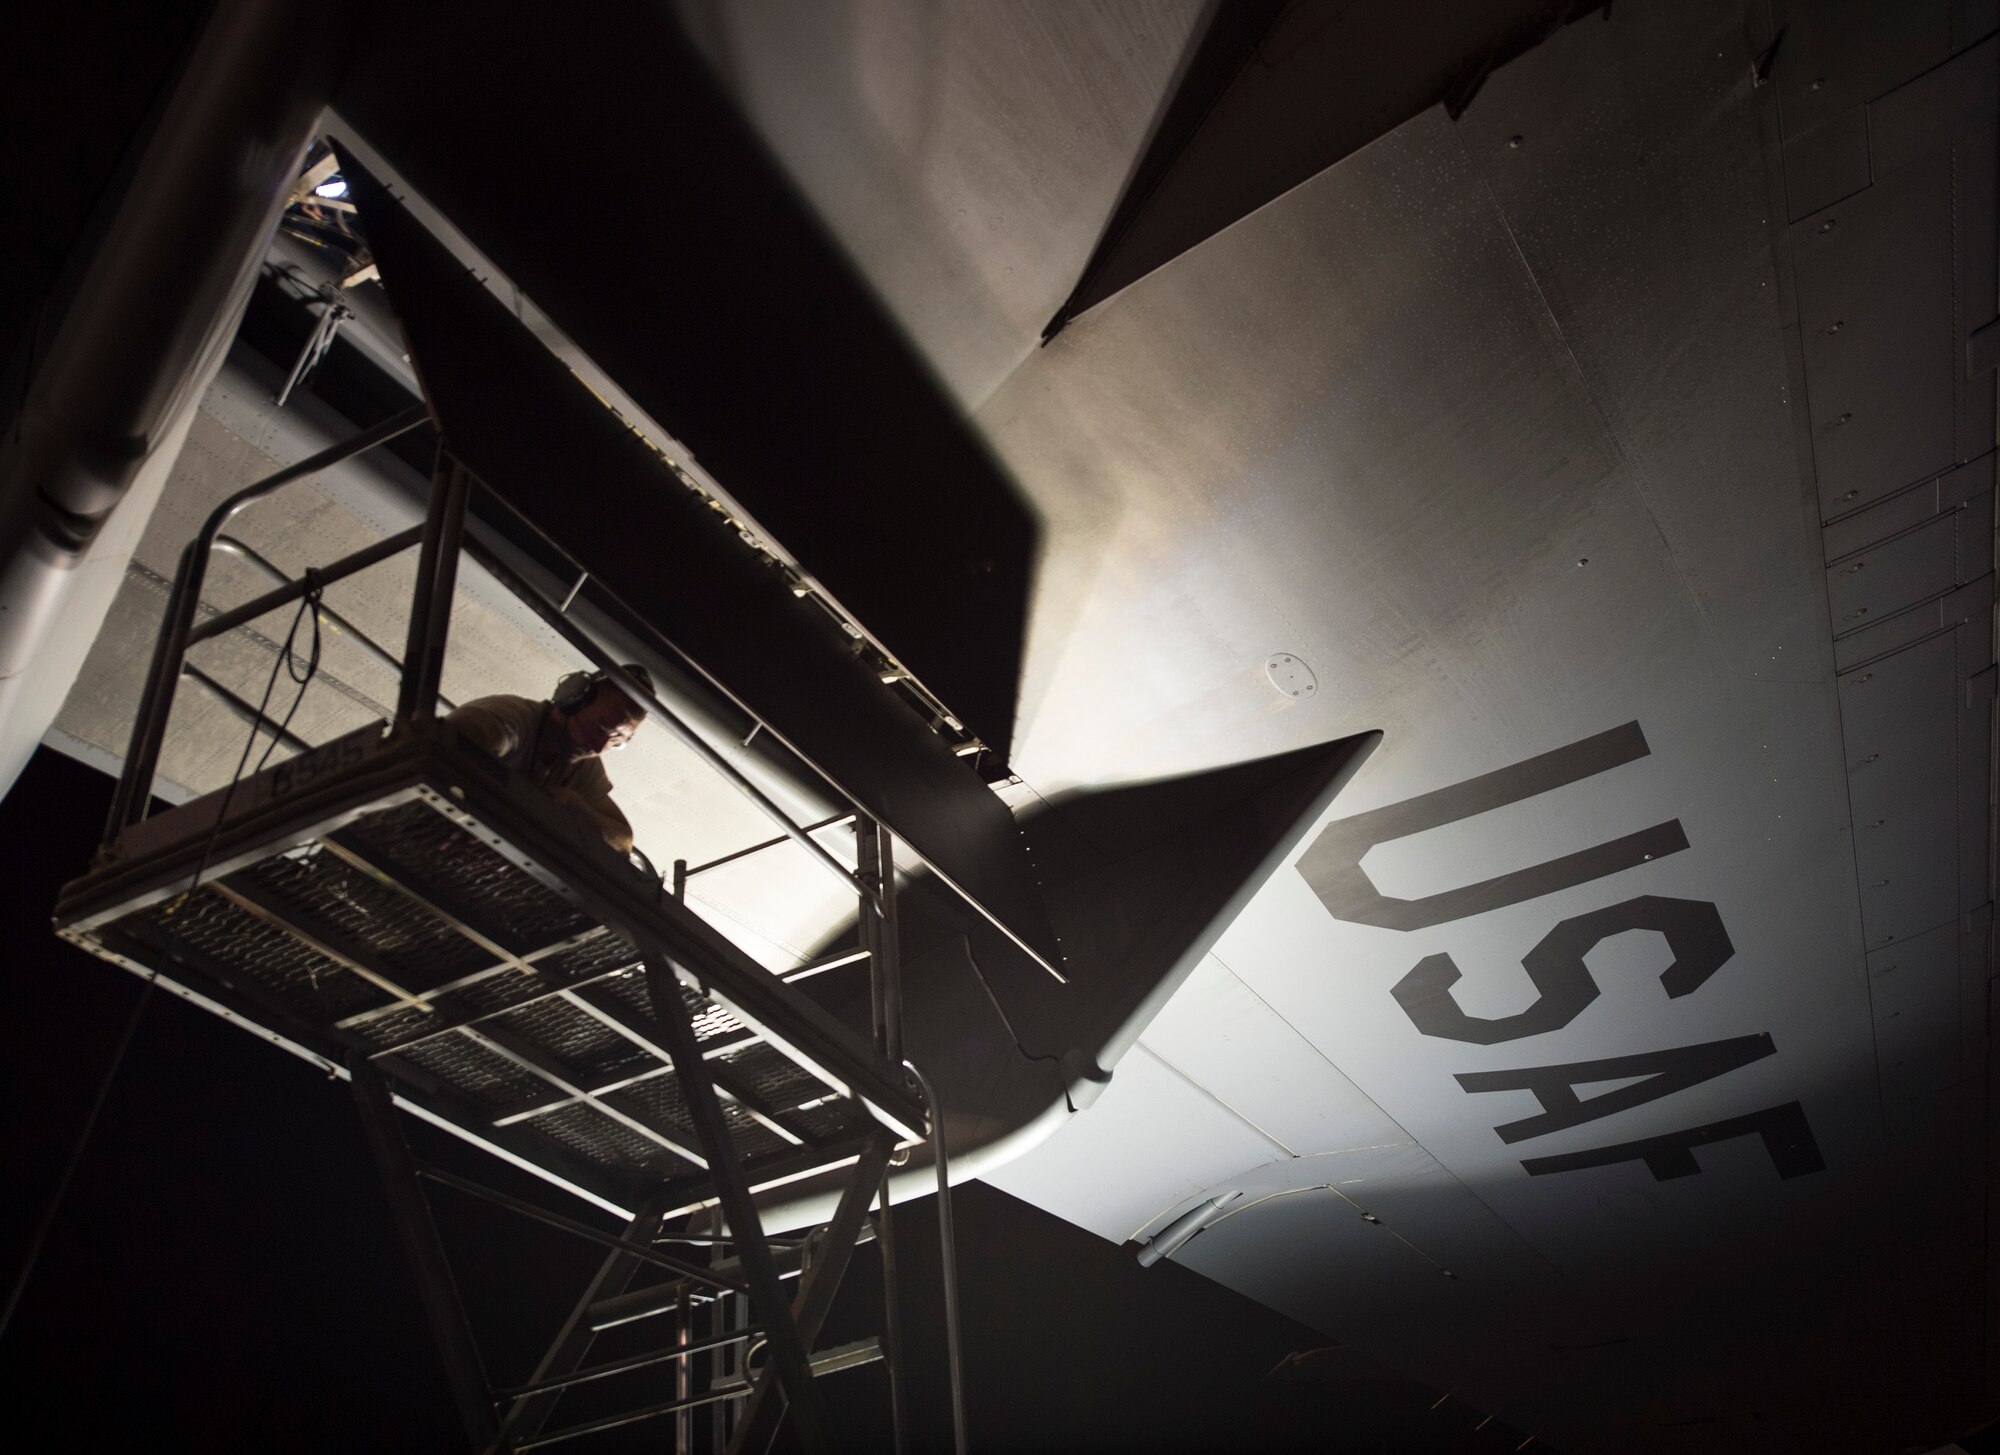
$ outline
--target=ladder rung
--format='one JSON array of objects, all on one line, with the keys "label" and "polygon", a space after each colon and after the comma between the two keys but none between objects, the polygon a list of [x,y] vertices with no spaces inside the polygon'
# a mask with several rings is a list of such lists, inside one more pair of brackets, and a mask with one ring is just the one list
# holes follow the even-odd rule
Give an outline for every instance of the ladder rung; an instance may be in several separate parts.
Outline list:
[{"label": "ladder rung", "polygon": [[758,1335],[763,1331],[755,1325],[693,1340],[687,1344],[670,1347],[578,1370],[566,1375],[531,1384],[493,1391],[493,1399],[498,1403],[556,1390],[712,1350]]},{"label": "ladder rung", "polygon": [[[613,1327],[673,1311],[678,1303],[679,1283],[663,1283],[600,1300],[590,1306],[587,1315],[592,1332],[599,1333]],[[801,1271],[801,1245],[772,1247],[773,1259],[781,1278],[793,1277]],[[725,1280],[741,1279],[743,1275],[740,1264],[733,1258],[711,1265],[711,1271]],[[876,1233],[873,1223],[863,1223],[855,1241],[858,1246],[874,1240]]]},{"label": "ladder rung", "polygon": [[[812,1373],[818,1377],[880,1361],[884,1355],[879,1336],[865,1339],[812,1354],[809,1362]],[[741,1376],[729,1376],[714,1383],[711,1392],[717,1394],[748,1391],[749,1382]]]},{"label": "ladder rung", "polygon": [[[744,1398],[751,1388],[742,1380],[714,1387],[702,1394],[609,1416],[516,1442],[512,1448],[521,1452],[553,1445],[584,1436],[725,1400]],[[884,1357],[879,1339],[870,1339],[824,1351],[812,1357],[810,1363],[814,1375],[827,1374],[877,1361]]]}]

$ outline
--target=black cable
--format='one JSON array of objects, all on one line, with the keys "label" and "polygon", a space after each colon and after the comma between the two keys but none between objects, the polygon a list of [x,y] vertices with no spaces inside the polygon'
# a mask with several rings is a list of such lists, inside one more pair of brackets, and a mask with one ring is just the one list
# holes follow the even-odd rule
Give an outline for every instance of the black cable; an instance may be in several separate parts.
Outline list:
[{"label": "black cable", "polygon": [[972,950],[969,934],[961,933],[960,939],[968,963],[1015,1045],[1018,1052],[1026,1059],[1032,1061],[1044,1061],[1055,1063],[1061,1070],[1061,1057],[1055,1054],[1030,1052],[1022,1042],[1005,1010],[977,962]]},{"label": "black cable", "polygon": [[[308,570],[306,577],[311,584],[295,616],[282,649],[280,660],[288,677],[299,687],[294,701],[259,761],[256,771],[262,773],[272,753],[285,736],[307,688],[320,667],[322,644],[320,613],[321,588],[315,572]],[[312,623],[312,639],[310,651],[303,675],[296,669],[293,653],[294,642],[302,616],[310,609]],[[275,684],[275,672],[270,683]]]},{"label": "black cable", "polygon": [[[197,890],[223,829],[229,807],[267,717],[269,704],[281,669],[299,685],[299,692],[257,768],[260,773],[274,748],[281,740],[320,662],[320,638],[318,610],[321,588],[316,584],[302,598],[258,704],[244,748],[220,804],[215,821],[187,889],[177,896],[170,908],[176,908]],[[302,678],[292,667],[293,649],[301,619],[311,609],[314,624],[313,643],[306,673]]]},{"label": "black cable", "polygon": [[[223,797],[215,823],[187,889],[175,898],[172,908],[176,908],[195,892],[210,861],[234,794],[262,728],[281,666],[298,687],[298,693],[257,768],[261,772],[277,743],[281,741],[320,663],[321,641],[319,617],[320,587],[316,580],[301,602],[258,706],[245,747]],[[37,1227],[25,1259],[0,1316],[0,1340],[4,1338],[35,1269],[41,1253],[122,1063],[157,985],[158,971],[149,976],[131,1009],[83,1125]],[[313,628],[312,643],[303,674],[294,666],[294,646],[301,619],[307,610],[312,612]]]}]

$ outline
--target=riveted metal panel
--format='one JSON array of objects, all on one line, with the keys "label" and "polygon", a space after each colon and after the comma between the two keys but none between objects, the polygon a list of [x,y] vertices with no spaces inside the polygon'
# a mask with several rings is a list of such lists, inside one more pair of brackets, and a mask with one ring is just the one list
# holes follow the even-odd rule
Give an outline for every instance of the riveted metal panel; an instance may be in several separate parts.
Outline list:
[{"label": "riveted metal panel", "polygon": [[[1940,512],[1953,510],[1982,493],[1990,495],[1993,481],[1993,458],[1990,453],[1854,514],[1846,516],[1823,529],[1825,560],[1832,563],[1925,522]],[[1959,580],[1971,580],[1984,571],[1962,571]]]},{"label": "riveted metal panel", "polygon": [[1955,143],[1950,151],[1953,175],[1954,251],[1954,327],[1951,341],[1957,457],[1965,461],[1991,450],[1995,442],[1995,390],[1992,379],[1970,373],[1968,343],[1972,333],[1993,321],[2000,302],[2000,228],[1996,228],[1996,213],[2000,213],[2000,130],[1990,124]]},{"label": "riveted metal panel", "polygon": [[1141,1045],[1202,1086],[1295,1154],[1306,1155],[1409,1140],[1408,1134],[1362,1093],[1317,1049],[1212,956],[1203,960],[1161,1014],[1147,1027]]},{"label": "riveted metal panel", "polygon": [[1788,216],[1793,222],[1857,193],[1871,184],[1867,109],[1857,105],[1801,135],[1788,138],[1784,145],[1784,167]]},{"label": "riveted metal panel", "polygon": [[1843,677],[1840,686],[1854,818],[1855,853],[1866,942],[1870,950],[1908,939],[1953,919],[1957,910],[1956,839],[1956,742],[1958,682],[1954,641],[1942,635]]},{"label": "riveted metal panel", "polygon": [[1868,102],[1907,78],[1946,59],[1953,41],[1951,0],[1898,0],[1890,5],[1863,0],[1775,0],[1770,18],[1781,37],[1773,69],[1786,134],[1799,134],[1856,104]]},{"label": "riveted metal panel", "polygon": [[1587,1306],[1586,1291],[1550,1259],[1523,1239],[1421,1147],[1413,1143],[1372,1150],[1368,1157],[1329,1179],[1337,1190],[1434,1263],[1439,1272],[1507,1305],[1521,1320],[1568,1340],[1580,1338],[1574,1323]]},{"label": "riveted metal panel", "polygon": [[[1069,719],[1116,732],[1124,769],[1152,748],[1142,731],[1171,711],[1176,747],[1219,751],[1223,673],[1127,672],[1154,654],[1217,654],[1256,639],[1238,673],[1281,646],[1323,673],[1315,710],[1365,714],[1389,734],[1342,818],[1478,784],[1602,728],[1638,719],[1650,753],[1533,805],[1454,797],[1466,820],[1372,849],[1362,870],[1383,895],[1435,894],[1672,818],[1690,847],[1597,881],[1418,929],[1390,930],[1325,904],[1302,873],[1274,881],[1215,948],[1219,959],[1541,1254],[1588,1277],[1589,1312],[1633,1321],[1632,1343],[1560,1365],[1562,1408],[1603,1399],[1578,1450],[1894,1449],[1889,1429],[1817,1438],[1826,1391],[1884,1360],[1866,1333],[1897,1309],[1977,1300],[1977,1257],[1931,1255],[1896,1270],[1894,1298],[1858,1298],[1848,1220],[1873,1220],[1877,1196],[1937,1185],[1932,1147],[1900,1164],[1884,1153],[1865,946],[1956,922],[1964,802],[1961,644],[1979,629],[1973,559],[1940,478],[1953,467],[1951,240],[1944,187],[1918,198],[1929,218],[1859,257],[1809,256],[1897,173],[1831,209],[1842,221],[1825,234],[1788,232],[1776,97],[1745,74],[1743,6],[1622,7],[1497,75],[1452,131],[1520,257],[1530,307],[1615,455],[1587,514],[1549,478],[1516,482],[1500,439],[1476,446],[1484,475],[1427,512],[1457,452],[1408,468],[1396,451],[1454,421],[1463,364],[1506,341],[1474,283],[1426,269],[1454,200],[1452,148],[1420,152],[1416,122],[1136,285],[1030,359],[988,415],[1052,519],[1052,552],[1080,587],[1046,637],[1051,672],[1020,761],[1031,780]],[[1298,1189],[1210,1225],[1177,1258],[1419,1373],[1466,1320],[1521,1333],[1509,1306],[1438,1306],[1415,1261],[1377,1286],[1352,1264],[1378,1257],[1330,1197]],[[1418,965],[1449,955],[1466,1015],[1506,1018],[1536,999],[1527,959],[1553,936],[1647,894],[1714,906],[1736,952],[1696,995],[1662,992],[1662,947],[1637,933],[1588,952],[1596,998],[1561,1025],[1493,1046],[1455,1040],[1416,1024],[1392,992]],[[1465,1093],[1459,1074],[1562,1069],[1694,1047],[1768,1031],[1775,1053],[1695,1087],[1515,1151],[1494,1129],[1536,1111],[1528,1092]],[[1945,593],[1844,639],[1831,677],[1825,569],[1929,524],[1947,545],[1919,582],[1881,591],[1900,608],[1922,590]],[[1845,460],[1855,497],[1817,511],[1813,436],[1792,429],[1831,389],[1879,385],[1876,463],[1916,437],[1907,469]],[[1825,1163],[1802,1169],[1749,1134],[1699,1149],[1694,1170],[1553,1162],[1789,1107],[1809,1120]],[[1151,1138],[1179,1104],[1141,1112],[1113,1092],[1051,1142],[1033,1200],[1060,1211],[1099,1195],[1068,1143]],[[1898,903],[1895,886],[1860,893],[1847,769],[1880,748],[1868,772],[1906,773],[1864,854],[1932,896]],[[1826,122],[1913,75],[1866,42]],[[1402,235],[1366,184],[1380,167],[1432,213]],[[1903,1358],[1942,1386],[1983,1358],[1976,1340]],[[1692,1390],[1706,1377],[1759,1391],[1732,1426]],[[1629,489],[1672,577],[1649,575],[1620,510]],[[1463,350],[1425,373],[1397,367],[1416,337]],[[1118,664],[1121,691],[1084,691],[1083,662]],[[1343,649],[1270,630],[1339,621]],[[1392,1235],[1421,1220],[1427,1187],[1413,1176],[1409,1218],[1383,1217]],[[1499,601],[1472,591],[1494,558],[1507,560]],[[1834,13],[1897,23],[1882,4]],[[1797,317],[1801,273],[1818,317]],[[1367,310],[1396,293],[1380,331]]]},{"label": "riveted metal panel", "polygon": [[[1990,573],[1955,589],[1942,599],[1900,613],[1875,626],[1841,637],[1834,643],[1837,669],[1844,674],[1875,662],[1925,638],[1956,627],[1961,629],[1991,609],[1993,578]],[[1967,671],[1976,671],[1982,663],[1974,663]]]},{"label": "riveted metal panel", "polygon": [[[1775,158],[1759,158],[1758,119],[1740,50],[1743,17],[1691,5],[1673,15],[1621,12],[1609,27],[1573,26],[1522,65],[1496,74],[1455,128],[1502,212],[1560,340],[1625,459],[1682,582],[1714,630],[1714,647],[1743,678],[1785,677],[1824,655],[1825,618],[1816,577],[1789,541],[1798,517],[1796,443],[1769,245],[1784,199],[1767,195]],[[1563,567],[1597,571],[1607,560],[1580,542]],[[1657,152],[1634,144],[1640,135],[1675,136],[1674,146]],[[1696,95],[1707,108],[1698,122],[1688,115]],[[1427,306],[1410,299],[1404,313],[1413,318]],[[1391,263],[1369,281],[1397,275]]]},{"label": "riveted metal panel", "polygon": [[1955,919],[1904,943],[1877,950],[1868,955],[1869,984],[1875,1031],[1877,1059],[1883,1097],[1893,1100],[1941,1090],[1957,1082],[1963,1073],[1959,1019],[1959,925]]},{"label": "riveted metal panel", "polygon": [[[1421,1376],[1460,1365],[1467,1345],[1478,1340],[1466,1313],[1485,1301],[1383,1225],[1365,1221],[1355,1204],[1331,1188],[1307,1188],[1268,1197],[1211,1225],[1176,1254],[1176,1260],[1305,1323],[1388,1353],[1399,1365]],[[1281,1259],[1268,1256],[1273,1247],[1289,1250]]]},{"label": "riveted metal panel", "polygon": [[[1993,835],[1991,809],[1996,678],[2000,676],[1992,664],[1991,638],[1985,615],[1976,623],[1959,628],[1957,635],[1960,660],[1960,714],[1958,724],[1958,893],[1961,913],[1971,915],[1991,905]],[[1982,966],[1987,962],[1983,941],[1980,950]]]},{"label": "riveted metal panel", "polygon": [[1284,1147],[1236,1113],[1210,1092],[1138,1046],[1121,1059],[1109,1086],[1087,1112],[1070,1118],[1059,1136],[1040,1147],[1029,1163],[1014,1162],[982,1173],[982,1180],[1029,1201],[1043,1201],[1058,1187],[1065,1191],[1063,1217],[1117,1243],[1127,1240],[1172,1209],[1225,1177],[1290,1156]]},{"label": "riveted metal panel", "polygon": [[1969,583],[1992,571],[1994,558],[1995,496],[1990,489],[1958,506],[1957,513],[1955,577],[1961,583]]},{"label": "riveted metal panel", "polygon": [[1901,609],[1949,591],[1955,584],[1958,512],[1951,513],[1828,568],[1827,576],[1829,604],[1834,631],[1839,634],[1873,624]]},{"label": "riveted metal panel", "polygon": [[1992,1047],[1988,1022],[1991,961],[1991,940],[1994,905],[1984,902],[1959,921],[1958,962],[1959,1021],[1963,1063],[1967,1079],[1983,1078]]},{"label": "riveted metal panel", "polygon": [[1836,667],[1840,672],[1849,672],[1903,649],[1927,637],[1935,635],[1947,626],[1944,601],[1936,601],[1895,615],[1884,621],[1841,637],[1835,644]]},{"label": "riveted metal panel", "polygon": [[[1865,108],[1869,151],[1876,176],[1884,176],[1938,148],[1992,124],[2000,103],[2000,38],[1992,37],[1872,102]],[[1786,158],[1789,176],[1790,150]]]},{"label": "riveted metal panel", "polygon": [[1950,154],[1939,154],[1794,226],[1799,308],[1807,374],[1813,453],[1824,517],[1839,516],[1954,464],[1952,170]]},{"label": "riveted metal panel", "polygon": [[1550,1300],[1567,1282],[1550,1264],[1517,1258],[1514,1244],[1495,1262],[1481,1258],[1479,1244],[1489,1234],[1505,1246],[1513,1240],[1502,1224],[1418,1150],[1398,1148],[1339,1169],[1298,1168],[1296,1186],[1249,1190],[1174,1255],[1176,1262],[1247,1293],[1284,1313],[1382,1356],[1461,1405],[1517,1422],[1539,1422],[1554,1408],[1573,1420],[1580,1404],[1598,1404],[1602,1393],[1579,1394],[1566,1349],[1625,1343],[1615,1328],[1566,1316]]}]

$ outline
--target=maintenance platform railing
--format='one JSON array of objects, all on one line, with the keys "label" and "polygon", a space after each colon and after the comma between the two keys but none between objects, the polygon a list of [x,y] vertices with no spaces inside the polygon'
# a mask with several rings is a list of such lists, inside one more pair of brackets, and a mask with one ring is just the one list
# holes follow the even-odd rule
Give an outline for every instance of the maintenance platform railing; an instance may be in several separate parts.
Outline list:
[{"label": "maintenance platform railing", "polygon": [[[903,1060],[891,836],[868,816],[852,810],[859,860],[850,871],[786,813],[659,700],[632,682],[568,616],[466,536],[471,475],[442,447],[425,522],[196,624],[208,558],[231,514],[253,499],[423,423],[418,409],[230,497],[183,553],[99,860],[60,897],[56,925],[68,939],[350,1081],[474,1451],[523,1450],[675,1413],[678,1449],[692,1450],[694,1408],[732,1403],[737,1416],[714,1426],[719,1448],[750,1449],[788,1404],[810,1449],[826,1443],[815,1376],[893,1355],[898,1331],[886,1169],[898,1149],[930,1137],[944,1188],[943,1146],[928,1088]],[[740,856],[675,870],[669,885],[616,852],[538,789],[434,718],[458,558],[463,549],[776,821],[783,835],[744,854],[794,840],[857,895],[860,948],[777,975],[761,966],[684,904],[686,877]],[[319,613],[322,587],[414,544],[421,548],[395,723],[373,723],[154,817],[146,812],[174,695],[190,645],[295,601]],[[527,1381],[495,1390],[487,1379],[423,1191],[425,1181],[469,1192],[606,1247],[606,1260]],[[616,1234],[416,1162],[392,1112],[396,1106],[622,1218]],[[881,1240],[890,1324],[881,1341],[812,1351],[852,1248],[868,1234]],[[832,1222],[799,1244],[776,1248],[761,1230],[758,1190],[843,1168],[848,1181]],[[566,1390],[671,1366],[671,1395],[551,1431],[548,1419]],[[870,964],[873,1035],[865,1040],[789,983],[861,958]],[[598,1333],[672,1311],[674,1340],[664,1349],[586,1365]],[[956,1377],[955,1294],[947,1245],[947,1297]],[[904,1426],[900,1381],[889,1359],[899,1443]],[[795,1300],[781,1286],[787,1272],[801,1275]],[[633,1290],[646,1268],[666,1281]]]}]

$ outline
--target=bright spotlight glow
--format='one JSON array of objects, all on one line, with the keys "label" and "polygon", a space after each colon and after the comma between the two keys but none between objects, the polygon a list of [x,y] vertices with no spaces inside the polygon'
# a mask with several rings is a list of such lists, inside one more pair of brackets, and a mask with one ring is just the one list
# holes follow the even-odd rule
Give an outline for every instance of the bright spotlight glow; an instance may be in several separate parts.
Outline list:
[{"label": "bright spotlight glow", "polygon": [[345,198],[349,187],[343,178],[335,177],[321,184],[314,189],[315,195],[325,198],[334,199]]}]

